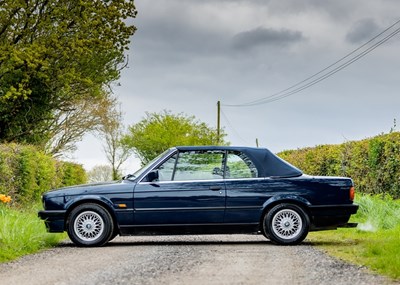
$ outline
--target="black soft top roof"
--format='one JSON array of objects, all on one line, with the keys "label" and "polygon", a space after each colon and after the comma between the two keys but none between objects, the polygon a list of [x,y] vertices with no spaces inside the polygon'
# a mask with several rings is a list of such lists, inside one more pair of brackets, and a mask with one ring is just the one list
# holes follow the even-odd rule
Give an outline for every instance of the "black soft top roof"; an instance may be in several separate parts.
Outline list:
[{"label": "black soft top roof", "polygon": [[211,150],[216,150],[237,151],[242,152],[248,156],[253,162],[257,168],[259,177],[294,177],[303,175],[302,171],[280,158],[267,149],[265,148],[245,147],[223,146],[179,146],[175,148],[180,151]]}]

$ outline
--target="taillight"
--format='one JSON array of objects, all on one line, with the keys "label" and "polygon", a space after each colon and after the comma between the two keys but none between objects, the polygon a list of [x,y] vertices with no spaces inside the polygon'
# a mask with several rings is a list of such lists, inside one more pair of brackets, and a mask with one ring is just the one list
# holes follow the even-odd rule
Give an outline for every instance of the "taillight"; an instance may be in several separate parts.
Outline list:
[{"label": "taillight", "polygon": [[353,185],[350,189],[349,194],[349,199],[352,201],[354,201],[355,194],[355,190]]}]

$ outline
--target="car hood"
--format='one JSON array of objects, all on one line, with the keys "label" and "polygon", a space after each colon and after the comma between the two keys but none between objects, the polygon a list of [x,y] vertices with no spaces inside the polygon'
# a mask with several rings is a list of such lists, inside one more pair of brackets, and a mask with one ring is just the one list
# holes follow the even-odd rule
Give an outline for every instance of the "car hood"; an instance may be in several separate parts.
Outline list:
[{"label": "car hood", "polygon": [[129,188],[133,189],[136,183],[132,181],[126,180],[119,180],[119,181],[85,184],[61,188],[50,191],[44,194],[44,196],[49,197],[70,196],[84,194],[95,194],[113,192],[117,192]]}]

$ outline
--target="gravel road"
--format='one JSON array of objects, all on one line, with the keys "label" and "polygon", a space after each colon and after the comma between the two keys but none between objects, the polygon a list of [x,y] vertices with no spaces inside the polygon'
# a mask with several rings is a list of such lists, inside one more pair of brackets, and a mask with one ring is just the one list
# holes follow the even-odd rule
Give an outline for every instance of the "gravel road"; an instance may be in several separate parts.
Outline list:
[{"label": "gravel road", "polygon": [[67,241],[56,248],[22,258],[16,261],[0,265],[0,284],[8,285],[17,284],[134,284],[336,284],[394,284],[385,278],[368,273],[366,269],[344,263],[329,257],[306,242],[298,246],[275,246],[261,236],[253,235],[223,235],[219,236],[174,236],[152,237],[119,237],[105,247],[99,248],[77,248]]}]

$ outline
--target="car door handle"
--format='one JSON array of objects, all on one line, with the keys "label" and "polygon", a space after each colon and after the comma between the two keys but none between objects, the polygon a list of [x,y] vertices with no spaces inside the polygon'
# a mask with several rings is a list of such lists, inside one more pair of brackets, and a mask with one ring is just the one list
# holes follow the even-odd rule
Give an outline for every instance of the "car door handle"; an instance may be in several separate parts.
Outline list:
[{"label": "car door handle", "polygon": [[222,189],[222,187],[220,186],[210,186],[210,188],[209,189],[213,191],[218,191]]}]

